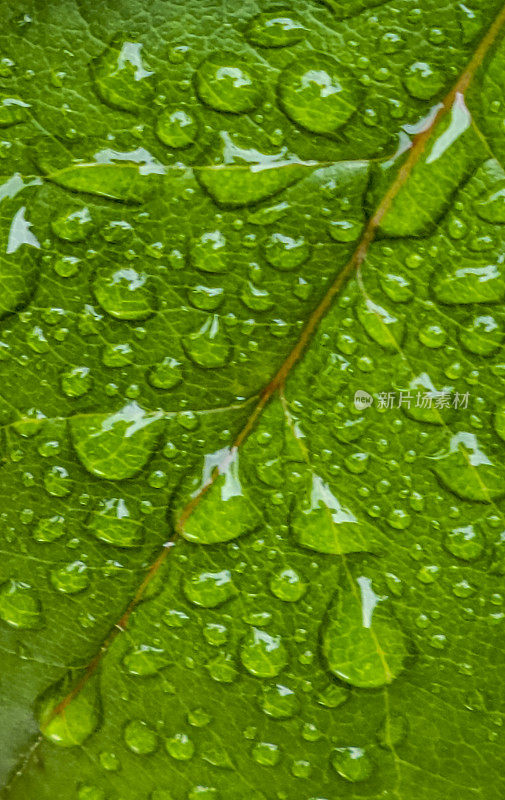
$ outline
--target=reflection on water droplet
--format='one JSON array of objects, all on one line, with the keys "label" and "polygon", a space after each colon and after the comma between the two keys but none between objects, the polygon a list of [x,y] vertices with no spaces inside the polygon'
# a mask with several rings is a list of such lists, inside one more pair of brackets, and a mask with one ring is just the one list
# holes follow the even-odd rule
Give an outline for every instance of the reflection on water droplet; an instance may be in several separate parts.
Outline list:
[{"label": "reflection on water droplet", "polygon": [[75,594],[82,591],[88,587],[90,578],[87,573],[87,566],[81,561],[76,561],[71,563],[52,569],[50,573],[50,580],[55,589],[65,594]]},{"label": "reflection on water droplet", "polygon": [[188,355],[194,363],[201,367],[213,369],[224,366],[229,359],[232,349],[230,339],[224,332],[218,316],[214,315],[209,317],[199,330],[185,336],[182,340],[183,345]]},{"label": "reflection on water droplet", "polygon": [[363,576],[358,579],[356,588],[357,594],[351,589],[339,590],[328,611],[328,615],[322,641],[323,652],[331,672],[342,680],[354,686],[371,688],[391,683],[402,670],[407,653],[403,633],[385,604],[386,598],[376,595],[368,578]]},{"label": "reflection on water droplet", "polygon": [[483,553],[485,542],[484,537],[480,530],[473,525],[456,528],[446,534],[443,543],[446,550],[456,557],[466,561],[470,561],[478,558]]},{"label": "reflection on water droplet", "polygon": [[291,522],[292,529],[297,541],[303,546],[318,552],[340,554],[355,552],[365,552],[377,549],[377,537],[373,528],[365,522],[360,521],[353,511],[336,498],[326,483],[318,475],[312,475],[309,497],[302,495],[297,499]]},{"label": "reflection on water droplet", "polygon": [[258,45],[265,47],[282,47],[295,44],[302,40],[305,36],[306,29],[298,19],[287,12],[277,12],[273,11],[260,14],[253,18],[249,24],[246,34],[249,40]]},{"label": "reflection on water droplet", "polygon": [[296,238],[280,233],[274,233],[269,236],[264,246],[265,257],[270,264],[281,271],[289,271],[303,264],[308,258],[310,254],[310,246],[303,236]]},{"label": "reflection on water droplet", "polygon": [[451,437],[448,448],[442,455],[436,457],[434,471],[446,487],[463,499],[485,502],[490,502],[494,499],[505,495],[505,473],[500,463],[494,463],[479,446],[479,442],[475,434],[467,432],[461,432]]},{"label": "reflection on water droplet", "polygon": [[266,742],[259,742],[252,748],[252,756],[255,762],[263,766],[274,766],[279,762],[281,753],[278,745]]},{"label": "reflection on water droplet", "polygon": [[279,97],[282,108],[292,121],[312,132],[326,134],[333,133],[345,124],[356,110],[359,102],[359,94],[356,88],[356,83],[341,64],[327,55],[314,54],[295,59],[281,74],[278,87]]},{"label": "reflection on water droplet", "polygon": [[223,570],[219,572],[203,572],[185,577],[183,581],[183,587],[184,593],[188,600],[198,606],[208,608],[212,608],[217,607],[238,594],[238,591],[233,582],[231,574],[229,570]]},{"label": "reflection on water droplet", "polygon": [[249,633],[243,639],[240,652],[241,661],[245,668],[253,675],[259,677],[276,677],[288,663],[288,654],[280,636],[271,635],[260,629],[253,627]]},{"label": "reflection on water droplet", "polygon": [[184,148],[189,146],[195,142],[198,135],[198,123],[193,113],[186,106],[181,105],[165,108],[158,117],[156,125],[156,134],[161,141],[168,146],[174,148]]},{"label": "reflection on water droplet", "polygon": [[185,733],[176,733],[174,736],[166,740],[165,745],[168,754],[178,761],[185,761],[191,759],[194,753],[194,744]]},{"label": "reflection on water droplet", "polygon": [[170,663],[163,649],[153,646],[145,644],[141,644],[130,649],[125,655],[122,662],[129,674],[141,677],[156,675],[158,671],[166,666]]},{"label": "reflection on water droplet", "polygon": [[300,707],[300,703],[294,692],[287,687],[280,684],[276,684],[263,688],[262,696],[260,698],[260,705],[265,714],[276,719],[286,719],[295,716],[298,712]]},{"label": "reflection on water droplet", "polygon": [[135,753],[141,755],[149,754],[155,751],[157,746],[157,734],[146,723],[140,720],[132,720],[126,726],[123,733],[125,743],[130,750]]},{"label": "reflection on water droplet", "polygon": [[11,579],[0,585],[0,618],[14,628],[29,629],[37,627],[41,619],[41,603],[37,592],[28,584],[24,582]]},{"label": "reflection on water droplet", "polygon": [[253,530],[260,523],[260,514],[248,495],[243,490],[241,485],[238,453],[222,450],[205,457],[204,468],[201,481],[194,485],[193,498],[207,484],[213,472],[217,467],[219,474],[203,495],[182,528],[182,536],[189,541],[206,544],[229,541]]},{"label": "reflection on water droplet", "polygon": [[93,224],[88,207],[75,210],[69,210],[60,215],[50,223],[55,234],[62,240],[72,242],[80,242],[85,240],[93,228]]},{"label": "reflection on water droplet", "polygon": [[164,427],[163,413],[146,411],[132,401],[114,414],[92,414],[71,418],[69,423],[73,445],[81,462],[93,475],[113,480],[119,480],[131,477],[144,467],[148,460]]},{"label": "reflection on water droplet", "polygon": [[166,356],[163,360],[151,368],[148,373],[148,381],[155,388],[168,390],[173,388],[181,382],[183,375],[181,363],[174,358]]},{"label": "reflection on water droplet", "polygon": [[142,521],[132,516],[125,500],[118,498],[100,500],[88,522],[88,529],[101,541],[121,547],[135,547],[141,545],[143,536],[142,527]]},{"label": "reflection on water droplet", "polygon": [[[82,686],[79,691],[70,700],[70,695],[77,682],[76,677],[69,673],[62,680],[47,689],[39,698],[36,704],[37,717],[43,736],[60,747],[71,747],[83,744],[96,729],[100,721],[101,711],[98,676],[91,676]],[[65,708],[61,705],[65,701]]]},{"label": "reflection on water droplet", "polygon": [[195,78],[197,92],[201,100],[210,107],[218,111],[237,113],[242,113],[254,110],[259,103],[262,96],[263,89],[257,66],[246,62],[231,53],[220,52],[213,55],[206,59],[197,70]]},{"label": "reflection on water droplet", "polygon": [[299,574],[294,569],[286,568],[276,573],[270,580],[270,588],[273,594],[280,599],[286,602],[296,602],[306,593],[307,586]]},{"label": "reflection on water droplet", "polygon": [[138,112],[150,101],[154,94],[153,79],[153,73],[146,68],[143,62],[142,55],[143,44],[136,42],[114,40],[99,57],[92,62],[91,70],[95,88],[100,98],[113,107],[132,112]]},{"label": "reflection on water droplet", "polygon": [[156,309],[156,298],[154,290],[147,275],[129,267],[119,268],[111,267],[99,269],[93,281],[93,291],[99,304],[103,309],[114,317],[121,320],[144,320],[153,314]]},{"label": "reflection on water droplet", "polygon": [[338,747],[333,751],[331,759],[332,766],[339,775],[346,780],[353,783],[363,781],[370,777],[373,771],[373,764],[363,748],[351,747]]}]

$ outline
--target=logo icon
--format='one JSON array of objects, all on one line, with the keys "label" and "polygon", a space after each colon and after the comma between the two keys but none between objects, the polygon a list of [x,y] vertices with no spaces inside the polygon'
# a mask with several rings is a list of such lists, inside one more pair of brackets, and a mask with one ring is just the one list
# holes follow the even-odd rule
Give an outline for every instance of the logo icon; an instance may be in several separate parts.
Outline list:
[{"label": "logo icon", "polygon": [[363,410],[369,407],[373,404],[373,396],[367,392],[363,390],[356,390],[354,397],[354,404],[355,408],[359,410]]}]

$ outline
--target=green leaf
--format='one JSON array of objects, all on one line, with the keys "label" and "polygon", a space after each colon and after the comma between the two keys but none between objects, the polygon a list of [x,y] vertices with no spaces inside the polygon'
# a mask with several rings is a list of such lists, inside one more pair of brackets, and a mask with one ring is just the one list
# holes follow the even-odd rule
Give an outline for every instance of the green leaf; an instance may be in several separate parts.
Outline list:
[{"label": "green leaf", "polygon": [[327,800],[339,797],[404,800],[499,798],[503,793],[505,507],[505,311],[504,11],[497,0],[463,3],[300,0],[276,7],[262,0],[186,0],[28,3],[4,4],[0,48],[0,465],[2,558],[0,569],[0,797],[10,800]]}]

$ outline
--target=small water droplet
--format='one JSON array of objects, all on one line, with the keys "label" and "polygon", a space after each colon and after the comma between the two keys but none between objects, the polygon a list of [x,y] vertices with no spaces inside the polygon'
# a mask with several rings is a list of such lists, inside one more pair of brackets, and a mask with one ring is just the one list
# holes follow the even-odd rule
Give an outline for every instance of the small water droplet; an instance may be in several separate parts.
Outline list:
[{"label": "small water droplet", "polygon": [[126,726],[123,734],[124,740],[128,748],[133,752],[140,755],[150,754],[156,750],[158,742],[156,733],[143,720],[132,720]]},{"label": "small water droplet", "polygon": [[288,663],[288,654],[280,636],[272,635],[258,628],[253,627],[249,633],[245,636],[242,642],[240,653],[242,663],[251,674],[260,677],[276,677]]}]

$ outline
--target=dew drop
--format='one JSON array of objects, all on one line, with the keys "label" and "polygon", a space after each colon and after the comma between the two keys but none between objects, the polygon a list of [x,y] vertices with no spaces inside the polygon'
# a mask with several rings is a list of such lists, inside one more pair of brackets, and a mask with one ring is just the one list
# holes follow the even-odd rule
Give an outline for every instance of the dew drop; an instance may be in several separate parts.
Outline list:
[{"label": "dew drop", "polygon": [[297,238],[280,233],[272,233],[264,245],[264,253],[266,259],[272,266],[281,271],[289,271],[303,264],[308,258],[310,254],[310,246],[302,235]]},{"label": "dew drop", "polygon": [[456,528],[446,534],[443,541],[444,546],[447,551],[458,558],[468,562],[478,558],[483,553],[485,542],[483,534],[473,525],[469,525],[462,527]]},{"label": "dew drop", "polygon": [[144,677],[151,676],[156,674],[170,663],[163,649],[145,644],[132,647],[125,655],[122,662],[128,673],[135,676]]},{"label": "dew drop", "polygon": [[314,54],[295,59],[281,74],[278,86],[279,100],[284,111],[291,120],[314,133],[331,134],[343,126],[357,109],[359,98],[353,79],[342,66],[331,57],[319,54]]},{"label": "dew drop", "polygon": [[258,15],[252,19],[248,26],[246,34],[248,39],[255,44],[265,47],[280,47],[289,46],[298,43],[305,37],[306,29],[300,21],[296,18],[287,13],[281,12],[267,12]]},{"label": "dew drop", "polygon": [[296,715],[300,708],[300,703],[294,692],[286,686],[279,684],[264,687],[260,700],[260,706],[266,715],[278,719],[287,719]]},{"label": "dew drop", "polygon": [[74,367],[63,374],[61,380],[62,390],[67,397],[80,397],[87,393],[90,389],[92,384],[92,379],[89,368],[85,367]]},{"label": "dew drop", "polygon": [[82,464],[94,475],[112,480],[119,480],[131,477],[143,468],[148,460],[164,427],[163,413],[146,411],[133,402],[113,414],[93,414],[72,417],[69,422],[73,445]]},{"label": "dew drop", "polygon": [[252,756],[255,762],[263,766],[274,766],[280,761],[280,750],[277,744],[265,742],[259,742],[252,748]]},{"label": "dew drop", "polygon": [[155,388],[167,390],[175,388],[182,380],[183,376],[182,367],[181,363],[174,358],[165,356],[162,361],[152,367],[148,373],[148,381]]},{"label": "dew drop", "polygon": [[132,752],[139,755],[143,755],[152,753],[156,750],[158,741],[156,733],[144,721],[138,720],[131,720],[126,726],[123,733],[125,743]]},{"label": "dew drop", "polygon": [[463,345],[469,351],[478,355],[488,356],[495,352],[502,342],[504,335],[503,329],[491,315],[478,315],[468,324],[461,331],[460,338]]},{"label": "dew drop", "polygon": [[440,92],[444,85],[444,75],[437,69],[433,68],[425,62],[416,62],[408,69],[404,80],[404,84],[407,90],[414,98],[424,100],[430,99]]},{"label": "dew drop", "polygon": [[207,231],[191,243],[190,252],[192,262],[195,268],[204,272],[215,273],[221,273],[225,272],[229,269],[227,244],[224,235],[218,230],[213,231]]},{"label": "dew drop", "polygon": [[336,772],[343,778],[352,783],[360,782],[369,778],[373,771],[373,764],[363,748],[355,747],[348,747],[339,747],[334,750],[331,757],[331,763]]},{"label": "dew drop", "polygon": [[211,56],[204,61],[197,70],[195,78],[197,92],[201,100],[213,110],[235,113],[244,113],[254,110],[262,99],[263,89],[257,66],[239,59],[235,54],[222,52]]},{"label": "dew drop", "polygon": [[57,236],[64,241],[75,242],[84,242],[94,227],[92,219],[88,207],[75,210],[69,210],[59,216],[51,222],[52,229]]},{"label": "dew drop", "polygon": [[143,537],[142,522],[137,515],[132,515],[125,500],[120,498],[101,499],[92,513],[88,522],[88,529],[98,540],[121,547],[129,548],[139,546],[142,542]]},{"label": "dew drop", "polygon": [[493,462],[480,447],[476,434],[465,432],[461,432],[451,437],[447,450],[435,459],[434,470],[444,485],[462,499],[484,502],[489,502],[505,494],[505,474],[500,464]]},{"label": "dew drop", "polygon": [[306,593],[307,586],[301,577],[294,569],[288,568],[284,568],[271,577],[270,582],[270,588],[272,592],[276,597],[285,602],[296,602]]},{"label": "dew drop", "polygon": [[183,583],[183,590],[185,595],[188,600],[198,606],[206,608],[213,608],[221,605],[239,593],[233,582],[231,574],[229,570],[223,570],[219,572],[201,572],[184,578]]},{"label": "dew drop", "polygon": [[41,603],[37,592],[28,584],[21,581],[11,579],[0,585],[0,618],[12,627],[22,629],[29,629],[36,628],[40,622],[41,618]]},{"label": "dew drop", "polygon": [[249,633],[243,639],[240,652],[241,661],[245,668],[253,675],[257,677],[275,677],[283,670],[288,661],[287,651],[280,636],[271,635],[261,629],[253,627]]},{"label": "dew drop", "polygon": [[186,761],[191,759],[194,753],[195,748],[193,743],[185,733],[176,733],[174,736],[166,740],[165,745],[168,754],[173,758],[179,761]]},{"label": "dew drop", "polygon": [[65,520],[63,516],[59,515],[55,515],[51,517],[41,518],[38,522],[34,532],[34,539],[39,542],[52,542],[64,535],[65,531]]},{"label": "dew drop", "polygon": [[172,106],[163,110],[158,117],[156,125],[156,133],[159,139],[169,147],[178,149],[188,147],[196,141],[198,134],[198,123],[193,113],[186,106],[180,105],[178,106]]},{"label": "dew drop", "polygon": [[368,335],[376,342],[383,347],[387,349],[398,350],[403,340],[405,327],[403,319],[396,316],[386,308],[380,306],[371,300],[366,300],[358,306],[357,313],[358,318]]},{"label": "dew drop", "polygon": [[60,747],[72,747],[82,745],[96,729],[100,723],[101,709],[97,675],[91,676],[65,706],[64,711],[54,712],[70,694],[75,687],[76,683],[70,672],[62,680],[51,686],[38,698],[36,705],[37,717],[43,736]]},{"label": "dew drop", "polygon": [[91,70],[95,88],[100,98],[113,107],[132,112],[138,112],[147,106],[154,94],[153,78],[154,74],[146,68],[143,62],[142,55],[143,44],[136,42],[114,40],[99,57],[92,62]]},{"label": "dew drop", "polygon": [[232,348],[231,343],[229,338],[223,330],[222,325],[217,314],[209,317],[199,330],[185,336],[182,340],[183,345],[188,355],[194,363],[201,367],[209,369],[213,369],[224,366],[228,361],[230,357]]},{"label": "dew drop", "polygon": [[351,589],[339,590],[329,609],[322,641],[323,652],[331,672],[342,680],[354,686],[368,688],[381,686],[391,683],[402,670],[407,653],[403,634],[395,619],[384,604],[386,599],[375,594],[370,579],[363,576],[357,579],[357,596]]},{"label": "dew drop", "polygon": [[81,561],[75,561],[59,567],[55,567],[50,574],[50,579],[52,584],[57,591],[66,594],[76,594],[86,589],[89,585],[90,580],[87,573],[88,567]]},{"label": "dew drop", "polygon": [[144,320],[151,316],[156,310],[156,298],[154,290],[148,277],[145,273],[140,273],[130,267],[125,267],[118,269],[112,268],[99,269],[93,281],[93,291],[98,302],[103,309],[112,316],[121,320],[132,320],[137,321]]}]

